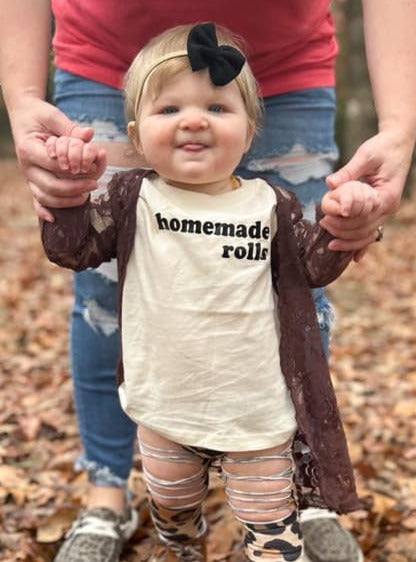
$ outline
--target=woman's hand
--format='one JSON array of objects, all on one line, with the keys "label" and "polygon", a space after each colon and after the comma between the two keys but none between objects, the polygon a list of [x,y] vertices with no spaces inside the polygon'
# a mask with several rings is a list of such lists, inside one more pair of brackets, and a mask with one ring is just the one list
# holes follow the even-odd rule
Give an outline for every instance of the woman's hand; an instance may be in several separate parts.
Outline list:
[{"label": "woman's hand", "polygon": [[330,232],[335,238],[330,244],[331,249],[343,251],[355,251],[354,259],[358,261],[364,254],[369,244],[379,239],[378,227],[398,211],[412,157],[414,146],[414,138],[401,134],[400,130],[386,129],[366,141],[361,145],[348,163],[327,178],[327,184],[333,190],[352,180],[359,180],[367,183],[379,193],[379,205],[369,213],[356,216],[352,219],[344,217],[333,208],[328,208],[326,214],[320,222],[321,226]]},{"label": "woman's hand", "polygon": [[70,120],[58,109],[52,105],[37,98],[29,96],[14,104],[10,117],[17,155],[21,168],[33,195],[35,210],[39,217],[48,221],[54,221],[53,215],[44,207],[68,207],[77,206],[83,203],[86,194],[97,188],[97,180],[102,174],[105,168],[105,159],[100,159],[98,165],[92,166],[86,176],[73,175],[70,170],[65,172],[61,171],[56,158],[52,158],[48,153],[46,146],[46,142],[51,135],[58,136],[66,135],[89,142],[95,133],[91,127],[80,127]]}]

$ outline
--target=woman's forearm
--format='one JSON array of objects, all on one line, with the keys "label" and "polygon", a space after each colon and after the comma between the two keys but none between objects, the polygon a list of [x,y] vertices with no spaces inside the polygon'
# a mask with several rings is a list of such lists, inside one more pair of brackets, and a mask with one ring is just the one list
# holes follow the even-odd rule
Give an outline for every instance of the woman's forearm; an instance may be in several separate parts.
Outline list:
[{"label": "woman's forearm", "polygon": [[397,129],[413,143],[416,135],[416,0],[362,0],[363,8],[365,37],[368,67],[373,91],[373,95],[379,122],[380,131],[387,129]]},{"label": "woman's forearm", "polygon": [[0,80],[6,105],[10,114],[26,99],[32,97],[44,99],[47,85],[51,31],[51,12],[49,0],[0,0]]}]

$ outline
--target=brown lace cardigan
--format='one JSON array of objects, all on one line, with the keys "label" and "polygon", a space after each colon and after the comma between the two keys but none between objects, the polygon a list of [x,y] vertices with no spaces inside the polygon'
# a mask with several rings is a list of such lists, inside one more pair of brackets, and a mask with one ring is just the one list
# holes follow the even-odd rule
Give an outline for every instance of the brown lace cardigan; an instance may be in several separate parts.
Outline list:
[{"label": "brown lace cardigan", "polygon": [[[299,507],[327,507],[341,514],[361,507],[356,494],[353,474],[341,421],[326,359],[323,351],[315,308],[309,288],[327,285],[340,275],[351,259],[351,253],[334,252],[327,249],[331,236],[321,228],[303,219],[299,204],[293,194],[275,187],[278,233],[272,241],[272,269],[273,285],[279,296],[278,313],[281,333],[280,354],[282,369],[295,406],[298,428],[293,447],[296,464],[296,487]],[[108,192],[95,203],[89,202],[78,208],[52,209],[56,219],[55,223],[42,222],[41,227],[42,241],[49,259],[57,264],[77,271],[96,266],[117,256],[119,279],[119,305],[128,261],[132,249],[136,227],[136,208],[143,177],[151,172],[138,169],[115,175],[110,183]],[[121,357],[117,375],[118,384],[123,380],[123,366]],[[119,306],[120,327],[122,311]]]}]

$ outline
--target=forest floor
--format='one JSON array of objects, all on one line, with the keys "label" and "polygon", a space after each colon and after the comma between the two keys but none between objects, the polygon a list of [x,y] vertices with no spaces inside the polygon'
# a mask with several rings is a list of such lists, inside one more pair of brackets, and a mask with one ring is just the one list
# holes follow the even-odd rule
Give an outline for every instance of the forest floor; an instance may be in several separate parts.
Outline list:
[{"label": "forest floor", "polygon": [[[79,443],[73,405],[68,359],[68,319],[72,301],[71,274],[49,263],[43,255],[29,193],[13,159],[0,160],[0,194],[3,206],[0,222],[0,483],[0,560],[27,562],[51,561],[65,532],[83,501],[86,476],[73,472],[73,461],[79,453]],[[328,289],[338,315],[332,341],[331,369],[347,434],[359,491],[365,505],[361,511],[342,517],[342,522],[351,530],[363,549],[368,562],[416,562],[416,201],[405,201],[397,217],[387,224],[383,243],[373,245],[362,263],[351,265],[345,275]],[[221,483],[214,479],[206,505],[209,524],[209,561],[231,560],[241,535],[225,504]],[[151,526],[147,523],[135,536],[123,557],[123,562],[146,561],[154,541]],[[130,484],[142,498],[144,488],[138,453]]]}]

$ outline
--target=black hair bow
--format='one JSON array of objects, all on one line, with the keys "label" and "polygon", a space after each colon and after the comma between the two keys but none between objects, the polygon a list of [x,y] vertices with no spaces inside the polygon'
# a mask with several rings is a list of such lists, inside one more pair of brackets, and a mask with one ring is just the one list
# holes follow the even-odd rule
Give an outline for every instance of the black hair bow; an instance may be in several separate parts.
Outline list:
[{"label": "black hair bow", "polygon": [[226,45],[219,46],[215,31],[215,27],[213,23],[207,23],[203,24],[199,24],[192,28],[189,34],[187,44],[187,49],[191,67],[194,72],[205,68],[209,69],[210,78],[214,85],[219,86],[224,86],[238,76],[245,62],[245,57],[240,51],[232,46]]}]

